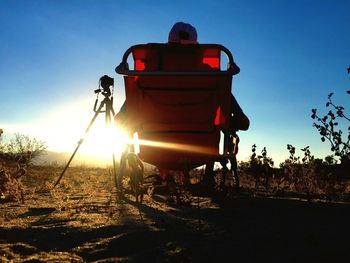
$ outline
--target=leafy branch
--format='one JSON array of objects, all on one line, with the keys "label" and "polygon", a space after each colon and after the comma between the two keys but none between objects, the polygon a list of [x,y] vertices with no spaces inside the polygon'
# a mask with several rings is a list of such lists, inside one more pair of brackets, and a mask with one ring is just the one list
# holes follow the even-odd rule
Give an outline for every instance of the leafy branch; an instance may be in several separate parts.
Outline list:
[{"label": "leafy branch", "polygon": [[[348,128],[348,134],[347,139],[344,139],[343,131],[336,128],[339,127],[339,120],[343,120],[350,123],[350,119],[345,113],[345,107],[334,104],[332,99],[333,93],[328,94],[328,100],[325,106],[331,108],[327,114],[321,117],[317,114],[317,109],[312,109],[312,113],[311,118],[317,121],[312,124],[319,132],[321,136],[321,141],[324,142],[328,140],[331,145],[331,151],[343,161],[349,159],[350,151],[350,125]],[[350,90],[346,92],[350,95]]]}]

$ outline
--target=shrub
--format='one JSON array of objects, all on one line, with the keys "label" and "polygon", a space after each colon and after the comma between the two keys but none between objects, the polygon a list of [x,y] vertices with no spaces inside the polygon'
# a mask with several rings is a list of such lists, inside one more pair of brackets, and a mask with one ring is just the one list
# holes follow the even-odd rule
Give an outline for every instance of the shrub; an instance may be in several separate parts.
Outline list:
[{"label": "shrub", "polygon": [[23,187],[20,181],[20,177],[26,174],[26,169],[32,159],[38,156],[43,153],[46,148],[45,144],[42,142],[25,135],[22,135],[17,133],[13,139],[6,143],[3,143],[2,138],[3,131],[4,130],[0,129],[0,201],[13,201],[21,199],[21,197],[23,201]]},{"label": "shrub", "polygon": [[295,155],[295,147],[289,144],[287,146],[290,155],[288,159],[280,165],[284,179],[288,184],[290,190],[300,193],[305,193],[310,201],[313,195],[323,196],[327,199],[339,199],[345,190],[345,184],[336,180],[334,174],[335,162],[333,156],[327,156],[325,162],[320,159],[315,159],[310,150],[309,146],[301,149],[304,154],[303,159]]},{"label": "shrub", "polygon": [[290,155],[288,159],[283,162],[280,166],[283,171],[283,174],[287,181],[289,182],[291,190],[308,194],[315,193],[319,191],[318,183],[319,179],[317,172],[319,169],[319,165],[322,164],[322,160],[318,159],[315,159],[310,150],[309,146],[299,149],[305,154],[302,158],[296,155],[295,148],[292,144],[287,144],[287,149]]},{"label": "shrub", "polygon": [[32,159],[37,157],[43,154],[46,149],[45,143],[41,141],[23,134],[15,133],[14,137],[7,142],[6,143],[2,142],[1,137],[1,132],[0,135],[0,152],[3,156],[6,155],[10,159],[22,159],[19,161],[28,165]]},{"label": "shrub", "polygon": [[[318,130],[321,137],[321,141],[324,142],[327,140],[331,146],[331,150],[335,156],[340,158],[341,163],[348,163],[350,160],[350,126],[347,127],[347,134],[341,130],[339,123],[342,121],[346,127],[346,123],[350,122],[350,118],[346,115],[344,107],[339,105],[334,104],[332,99],[333,93],[328,94],[328,100],[325,107],[330,108],[327,114],[322,117],[317,114],[317,109],[312,109],[312,113],[311,118],[316,120],[312,125]],[[350,90],[346,92],[350,95]]]},{"label": "shrub", "polygon": [[18,179],[18,178],[13,175],[7,168],[0,165],[0,204],[2,200],[3,201],[19,201],[21,198],[23,201],[23,187],[21,183]]},{"label": "shrub", "polygon": [[249,162],[245,169],[247,173],[253,175],[255,179],[255,188],[258,188],[260,183],[264,183],[266,190],[268,190],[269,186],[269,180],[272,174],[271,172],[274,164],[272,158],[268,157],[266,147],[263,147],[262,152],[261,150],[261,155],[257,155],[256,151],[257,147],[255,143],[252,146],[252,154]]}]

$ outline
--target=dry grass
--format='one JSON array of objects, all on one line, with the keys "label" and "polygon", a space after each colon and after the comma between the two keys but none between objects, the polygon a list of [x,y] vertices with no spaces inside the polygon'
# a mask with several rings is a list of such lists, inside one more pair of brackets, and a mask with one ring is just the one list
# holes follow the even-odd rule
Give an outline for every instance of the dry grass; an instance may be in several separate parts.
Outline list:
[{"label": "dry grass", "polygon": [[[210,194],[205,192],[197,183],[202,175],[203,171],[194,171],[190,174],[191,188],[185,188],[179,184],[178,175],[174,173],[175,192],[169,193],[169,188],[160,182],[157,183],[152,171],[147,172],[145,180],[145,195],[143,204],[136,203],[131,191],[126,191],[124,196],[119,196],[116,191],[115,180],[109,168],[98,168],[76,167],[69,168],[61,182],[56,188],[52,187],[63,168],[56,165],[46,167],[29,167],[25,176],[20,179],[23,186],[24,202],[8,202],[0,204],[0,260],[19,262],[29,261],[42,262],[75,262],[98,261],[102,262],[133,261],[140,262],[149,261],[156,262],[221,261],[233,256],[236,260],[255,261],[251,249],[263,258],[268,259],[266,255],[259,254],[261,243],[268,244],[268,247],[277,247],[275,255],[286,263],[286,256],[293,253],[288,247],[282,247],[280,243],[293,242],[296,255],[302,258],[308,258],[313,252],[306,249],[311,236],[321,241],[317,251],[328,251],[326,256],[336,254],[335,259],[341,259],[347,249],[337,231],[338,227],[344,228],[350,218],[348,206],[312,203],[305,210],[305,202],[290,201],[290,196],[285,196],[284,200],[272,200],[277,196],[275,192],[261,188],[255,189],[254,177],[243,173],[241,178],[242,188],[237,190],[231,187],[232,181],[229,177],[223,186]],[[295,232],[293,219],[297,216],[302,224],[297,223],[300,229]],[[272,179],[271,183],[272,189],[278,179]],[[172,195],[175,202],[167,202]],[[217,171],[217,182],[221,172]],[[338,240],[333,243],[328,240]],[[278,222],[284,222],[283,226]]]}]

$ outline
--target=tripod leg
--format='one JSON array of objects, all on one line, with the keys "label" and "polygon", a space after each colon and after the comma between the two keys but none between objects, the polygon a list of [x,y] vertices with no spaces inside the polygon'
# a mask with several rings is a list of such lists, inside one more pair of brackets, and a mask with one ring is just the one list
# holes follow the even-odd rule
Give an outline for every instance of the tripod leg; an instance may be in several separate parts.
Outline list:
[{"label": "tripod leg", "polygon": [[68,162],[62,172],[60,176],[53,187],[56,187],[58,183],[59,183],[74,157],[82,143],[83,143],[86,134],[87,134],[98,115],[102,109],[105,103],[106,103],[105,100],[103,100],[100,105],[98,109],[95,113],[95,114],[87,127],[83,136],[78,142],[78,144],[76,148],[70,158]]},{"label": "tripod leg", "polygon": [[[114,115],[113,104],[113,99],[111,99],[106,101],[106,113],[105,120],[106,126],[107,128],[111,127],[111,122],[112,118],[115,114]],[[113,170],[114,176],[116,179],[117,174],[115,160],[115,154],[113,149],[112,148],[112,152]]]}]

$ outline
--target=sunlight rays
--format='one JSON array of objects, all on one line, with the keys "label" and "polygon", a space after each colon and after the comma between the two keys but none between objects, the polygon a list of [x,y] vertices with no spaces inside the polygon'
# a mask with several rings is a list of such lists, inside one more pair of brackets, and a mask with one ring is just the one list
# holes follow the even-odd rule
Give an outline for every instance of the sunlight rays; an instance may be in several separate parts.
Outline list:
[{"label": "sunlight rays", "polygon": [[216,153],[212,148],[208,147],[201,146],[189,144],[176,143],[170,142],[162,142],[158,141],[142,140],[142,139],[137,142],[140,146],[149,146],[159,148],[165,148],[171,150],[176,150],[180,151],[189,152],[200,154],[206,154],[211,155]]}]

